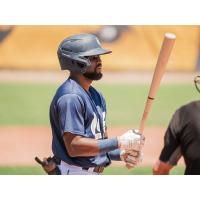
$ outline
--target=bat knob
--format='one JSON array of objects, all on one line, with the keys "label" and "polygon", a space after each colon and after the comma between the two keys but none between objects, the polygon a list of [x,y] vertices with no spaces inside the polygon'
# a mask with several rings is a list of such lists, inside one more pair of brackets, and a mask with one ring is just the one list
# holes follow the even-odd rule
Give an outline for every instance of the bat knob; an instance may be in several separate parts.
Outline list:
[{"label": "bat knob", "polygon": [[168,39],[175,40],[176,39],[176,35],[172,33],[165,33],[165,37]]}]

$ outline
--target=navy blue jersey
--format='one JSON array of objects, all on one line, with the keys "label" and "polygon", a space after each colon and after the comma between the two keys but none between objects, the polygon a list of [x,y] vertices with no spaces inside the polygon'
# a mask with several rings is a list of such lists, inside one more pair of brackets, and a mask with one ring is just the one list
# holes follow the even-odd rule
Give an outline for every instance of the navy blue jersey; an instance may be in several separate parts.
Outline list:
[{"label": "navy blue jersey", "polygon": [[84,90],[74,79],[68,78],[58,89],[52,101],[50,108],[50,120],[52,131],[53,138],[52,143],[52,150],[54,155],[69,164],[84,167],[106,166],[110,164],[110,159],[108,154],[100,154],[96,156],[86,157],[70,157],[64,144],[63,135],[65,132],[69,132],[73,134],[88,138],[99,139],[106,138],[105,134],[106,132],[106,125],[105,121],[106,115],[106,105],[105,100],[101,94],[97,90],[90,86],[89,91]]}]

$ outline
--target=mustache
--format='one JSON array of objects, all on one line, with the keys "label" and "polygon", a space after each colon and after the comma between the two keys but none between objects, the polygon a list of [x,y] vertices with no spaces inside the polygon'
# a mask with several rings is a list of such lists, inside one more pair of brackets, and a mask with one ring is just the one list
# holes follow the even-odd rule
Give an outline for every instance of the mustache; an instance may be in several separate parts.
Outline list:
[{"label": "mustache", "polygon": [[102,63],[98,63],[96,67],[102,67]]}]

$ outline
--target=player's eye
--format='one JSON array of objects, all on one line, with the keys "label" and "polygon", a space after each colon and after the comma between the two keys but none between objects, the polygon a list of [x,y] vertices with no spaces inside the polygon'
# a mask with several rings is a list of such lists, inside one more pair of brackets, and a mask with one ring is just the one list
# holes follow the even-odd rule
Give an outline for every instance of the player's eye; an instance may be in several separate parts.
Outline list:
[{"label": "player's eye", "polygon": [[87,58],[91,61],[98,60],[99,58],[99,56],[87,56],[89,57],[85,57]]}]

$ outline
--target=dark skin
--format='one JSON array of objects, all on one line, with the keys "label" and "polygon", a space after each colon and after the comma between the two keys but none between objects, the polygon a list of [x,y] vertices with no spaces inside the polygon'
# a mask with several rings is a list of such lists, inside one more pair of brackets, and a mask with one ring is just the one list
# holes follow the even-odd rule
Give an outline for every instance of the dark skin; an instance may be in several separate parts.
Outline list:
[{"label": "dark skin", "polygon": [[[79,84],[80,85],[87,91],[88,91],[90,86],[91,86],[93,80],[91,80],[84,76],[83,74],[79,73],[75,73],[71,72],[70,74],[70,78],[71,77],[76,80]],[[102,71],[102,62],[100,56],[93,56],[92,58],[91,56],[90,63],[91,61],[91,66],[88,68],[86,72],[93,73],[91,72],[101,73]]]},{"label": "dark skin", "polygon": [[[99,154],[100,150],[99,151],[98,141],[94,139],[81,137],[82,136],[78,136],[69,132],[65,132],[63,136],[64,142],[69,155],[72,157],[76,157],[80,156],[84,157],[95,156]],[[87,91],[88,91],[91,84],[92,84],[92,80],[89,79],[84,76],[83,74],[71,73],[70,76],[75,80]],[[90,58],[91,65],[87,70],[86,72],[92,72],[101,73],[102,69],[102,63],[100,57],[101,56],[94,56],[91,60]]]},{"label": "dark skin", "polygon": [[71,133],[67,132],[65,132],[63,137],[65,145],[69,155],[72,157],[77,157],[79,156],[84,157],[95,156],[99,154],[99,149],[98,145],[97,140],[88,138],[84,138],[80,136],[77,136]]}]

